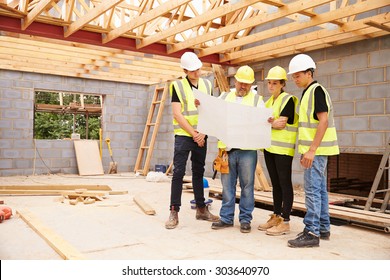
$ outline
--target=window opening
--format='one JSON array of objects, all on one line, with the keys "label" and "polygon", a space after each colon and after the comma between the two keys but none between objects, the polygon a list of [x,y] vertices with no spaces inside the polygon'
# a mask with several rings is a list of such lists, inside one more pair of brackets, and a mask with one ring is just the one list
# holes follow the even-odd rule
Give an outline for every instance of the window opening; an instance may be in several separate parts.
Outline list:
[{"label": "window opening", "polygon": [[35,90],[34,119],[34,139],[69,139],[73,138],[78,139],[91,139],[95,140],[99,139],[99,131],[101,127],[102,109],[102,95],[84,94],[79,93],[59,92]]}]

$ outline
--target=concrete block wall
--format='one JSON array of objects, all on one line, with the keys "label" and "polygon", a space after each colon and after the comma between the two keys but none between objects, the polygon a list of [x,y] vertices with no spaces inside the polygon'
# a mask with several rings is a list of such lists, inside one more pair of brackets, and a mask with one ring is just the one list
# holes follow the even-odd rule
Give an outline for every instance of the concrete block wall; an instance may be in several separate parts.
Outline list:
[{"label": "concrete block wall", "polygon": [[[133,171],[155,87],[135,84],[82,79],[16,71],[0,70],[0,176],[25,175],[55,173],[63,173],[78,174],[77,164],[72,140],[33,140],[33,119],[34,89],[59,90],[104,95],[103,118],[103,138],[110,137],[114,158],[118,163],[118,171],[123,172]],[[390,136],[390,36],[309,52],[317,64],[316,79],[326,87],[331,95],[335,109],[335,117],[341,151],[356,153],[383,153],[384,147]],[[162,122],[159,129],[150,167],[153,171],[156,164],[164,164],[168,165],[172,162],[174,141],[170,97],[165,104]],[[217,153],[217,140],[210,136],[206,164],[206,176],[212,176],[212,162]],[[291,56],[252,65],[254,69],[264,69],[265,74],[272,66],[279,65],[287,69]],[[297,154],[293,164],[293,184],[303,184],[302,170],[299,164],[299,157]],[[265,81],[257,81],[258,91],[266,101],[269,97]],[[300,97],[301,92],[292,81],[288,81],[286,91]],[[106,145],[103,144],[103,168],[107,172],[110,160]],[[259,157],[266,172],[261,151]],[[190,175],[191,165],[187,164],[187,174]],[[213,77],[207,77],[212,81]]]},{"label": "concrete block wall", "polygon": [[[306,53],[315,60],[317,67],[314,78],[320,83],[325,86],[331,96],[334,107],[335,119],[341,153],[356,153],[383,154],[385,147],[390,137],[390,36],[377,38],[323,49]],[[271,67],[279,65],[288,70],[288,64],[293,56],[278,59],[270,60],[264,63],[253,65],[254,69],[264,69],[265,76]],[[303,184],[302,170],[299,164],[299,158],[297,154],[293,164],[293,181],[297,184]],[[302,89],[297,88],[291,78],[287,83],[285,90],[301,98]],[[264,95],[266,101],[269,97],[266,82],[257,80],[260,94]]]},{"label": "concrete block wall", "polygon": [[[126,83],[111,82],[67,77],[18,71],[0,70],[0,176],[47,174],[61,173],[78,174],[78,169],[72,140],[34,140],[33,135],[34,101],[34,93],[35,89],[94,94],[104,94],[103,117],[103,139],[110,137],[114,160],[118,162],[118,171],[122,172],[133,171],[148,111],[152,89],[148,86]],[[111,160],[105,143],[103,143],[103,168],[107,172]]]}]

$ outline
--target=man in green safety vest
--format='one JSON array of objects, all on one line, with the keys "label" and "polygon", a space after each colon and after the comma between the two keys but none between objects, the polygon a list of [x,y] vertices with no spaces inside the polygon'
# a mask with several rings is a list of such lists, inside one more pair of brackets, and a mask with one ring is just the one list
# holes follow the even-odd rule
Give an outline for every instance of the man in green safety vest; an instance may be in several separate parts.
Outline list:
[{"label": "man in green safety vest", "polygon": [[191,151],[192,173],[192,181],[196,207],[196,219],[201,220],[216,221],[220,218],[210,213],[205,203],[203,181],[205,161],[207,150],[207,135],[197,132],[198,113],[193,92],[193,87],[206,94],[211,95],[212,91],[211,82],[200,77],[202,64],[196,54],[191,52],[185,52],[181,58],[181,66],[186,74],[185,78],[171,83],[169,89],[171,97],[175,140],[173,166],[173,175],[171,185],[170,208],[170,213],[169,218],[165,225],[166,229],[173,229],[179,224],[178,213],[180,211],[183,183],[183,179],[186,169],[186,164]]}]

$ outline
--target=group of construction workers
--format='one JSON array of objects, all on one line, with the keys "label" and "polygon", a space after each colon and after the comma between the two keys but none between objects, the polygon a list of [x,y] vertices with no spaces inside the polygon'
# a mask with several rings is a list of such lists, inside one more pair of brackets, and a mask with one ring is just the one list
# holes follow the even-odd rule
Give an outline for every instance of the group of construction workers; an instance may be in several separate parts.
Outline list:
[{"label": "group of construction workers", "polygon": [[[273,213],[265,223],[259,225],[258,229],[269,235],[281,235],[290,233],[289,223],[294,197],[292,178],[292,164],[297,143],[301,166],[304,168],[304,184],[306,213],[303,221],[305,228],[294,239],[287,241],[290,247],[318,247],[321,239],[330,240],[330,222],[328,202],[326,167],[328,156],[339,154],[336,131],[333,116],[333,108],[330,96],[326,89],[314,79],[315,63],[311,57],[305,54],[298,54],[292,58],[289,64],[289,72],[296,85],[304,91],[300,99],[284,91],[287,79],[287,73],[280,65],[270,69],[266,78],[270,98],[264,103],[262,96],[252,91],[255,78],[253,69],[247,65],[239,68],[234,76],[236,87],[228,92],[222,92],[218,98],[230,102],[261,108],[272,108],[273,114],[268,120],[271,126],[271,146],[262,150],[273,189]],[[192,182],[196,207],[196,219],[210,221],[212,229],[216,230],[234,226],[237,179],[240,187],[239,212],[240,231],[248,234],[251,230],[252,214],[255,206],[254,195],[255,172],[258,159],[257,149],[242,149],[225,145],[222,141],[218,141],[219,154],[224,153],[227,157],[228,165],[227,172],[221,172],[222,192],[222,205],[218,216],[212,214],[205,202],[203,180],[207,150],[207,135],[197,130],[199,101],[194,98],[193,88],[212,96],[212,86],[210,81],[201,77],[202,63],[194,52],[185,52],[181,58],[181,66],[187,77],[171,83],[169,89],[171,98],[175,139],[170,202],[170,216],[164,227],[168,229],[175,229],[179,223],[178,214],[180,210],[184,175],[188,158],[191,152],[192,174]]]}]

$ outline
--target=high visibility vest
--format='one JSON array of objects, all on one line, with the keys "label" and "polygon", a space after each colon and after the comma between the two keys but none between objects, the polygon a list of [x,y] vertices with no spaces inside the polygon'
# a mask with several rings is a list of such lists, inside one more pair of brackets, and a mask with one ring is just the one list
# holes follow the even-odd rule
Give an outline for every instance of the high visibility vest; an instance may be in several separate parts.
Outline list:
[{"label": "high visibility vest", "polygon": [[295,145],[297,136],[298,128],[298,115],[296,111],[299,102],[297,97],[294,96],[287,93],[283,92],[274,101],[274,96],[270,97],[265,104],[266,108],[273,108],[273,118],[278,119],[281,113],[290,99],[291,97],[294,102],[294,120],[292,125],[287,123],[284,129],[271,129],[271,147],[264,149],[271,153],[282,155],[294,156],[295,150]]},{"label": "high visibility vest", "polygon": [[[263,97],[250,91],[247,95],[243,97],[241,104],[248,106],[261,107],[262,104],[263,106]],[[219,98],[225,100],[225,101],[235,103],[236,99],[236,90],[233,90],[229,92],[230,93],[224,92],[222,93]],[[223,142],[219,140],[218,143],[218,148],[223,149],[227,147]],[[231,147],[229,148],[233,148],[235,147]],[[249,150],[251,149],[247,149],[245,150]],[[256,150],[258,149],[254,149],[252,150]]]},{"label": "high visibility vest", "polygon": [[[186,78],[179,80],[175,81],[170,84],[170,94],[172,97],[173,87],[174,87],[181,104],[181,112],[190,125],[196,130],[198,122],[198,111],[195,105],[195,98],[190,84]],[[198,82],[198,90],[211,96],[211,82],[208,80],[200,78]],[[188,132],[181,128],[175,118],[173,118],[174,134],[179,135],[193,137]]]},{"label": "high visibility vest", "polygon": [[321,86],[325,93],[325,97],[328,108],[328,127],[325,133],[320,145],[316,151],[316,155],[335,155],[339,154],[339,148],[337,139],[337,135],[335,126],[333,112],[333,106],[329,94],[324,87],[317,83],[314,83],[307,89],[302,98],[300,103],[299,116],[298,141],[298,149],[300,154],[305,154],[309,149],[311,144],[314,139],[317,129],[319,122],[318,120],[314,119],[313,115],[315,107],[314,97],[315,87]]}]

